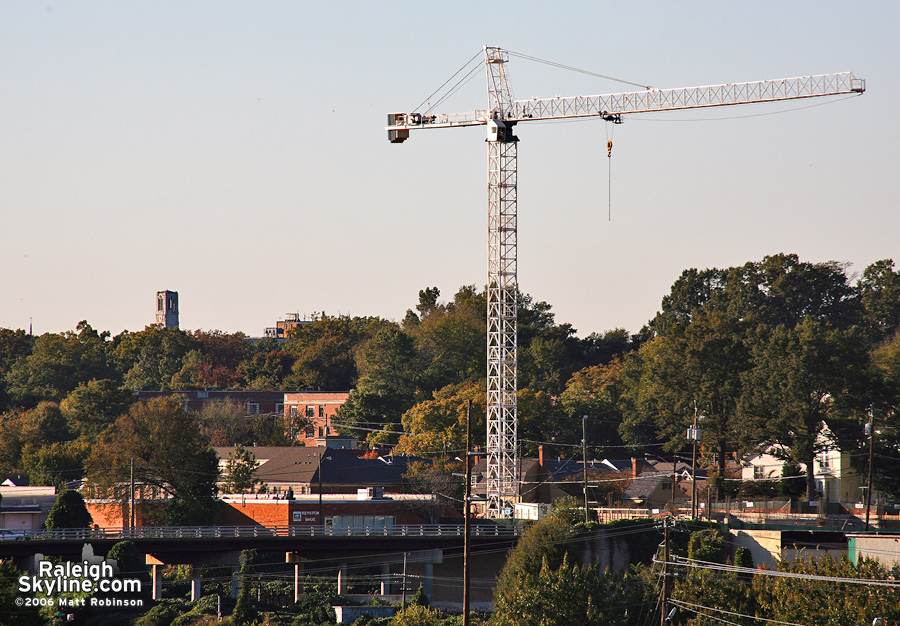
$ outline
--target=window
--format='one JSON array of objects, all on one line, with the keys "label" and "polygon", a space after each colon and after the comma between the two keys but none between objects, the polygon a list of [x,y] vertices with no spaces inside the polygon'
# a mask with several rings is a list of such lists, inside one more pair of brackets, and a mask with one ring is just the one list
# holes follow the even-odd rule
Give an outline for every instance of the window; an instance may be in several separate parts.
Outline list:
[{"label": "window", "polygon": [[662,490],[667,491],[671,490],[673,485],[669,482],[664,482],[661,484]]},{"label": "window", "polygon": [[159,299],[158,297],[158,311],[163,311],[164,309],[164,300],[161,296]]},{"label": "window", "polygon": [[299,415],[299,407],[296,405],[290,405],[289,408],[289,416],[292,417],[298,417]]},{"label": "window", "polygon": [[254,403],[248,402],[246,405],[246,415],[258,415],[260,412],[260,408],[259,403]]},{"label": "window", "polygon": [[765,472],[765,468],[762,466],[753,466],[753,476],[754,480],[760,480],[766,478]]},{"label": "window", "polygon": [[284,404],[282,403],[276,403],[275,406],[275,411],[274,409],[275,414],[280,415],[284,413]]},{"label": "window", "polygon": [[318,410],[318,416],[321,417],[325,417],[325,406],[323,405],[319,405]]},{"label": "window", "polygon": [[309,418],[313,418],[315,417],[315,413],[316,407],[313,405],[307,405],[306,408],[306,417]]}]

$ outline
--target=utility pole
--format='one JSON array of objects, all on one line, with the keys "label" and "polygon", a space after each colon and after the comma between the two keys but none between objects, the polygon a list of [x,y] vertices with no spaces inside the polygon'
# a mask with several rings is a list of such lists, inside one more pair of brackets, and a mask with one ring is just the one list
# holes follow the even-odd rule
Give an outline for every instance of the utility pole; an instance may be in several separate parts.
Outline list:
[{"label": "utility pole", "polygon": [[874,411],[870,410],[869,417],[869,421],[865,427],[865,432],[869,437],[869,456],[868,467],[867,490],[866,512],[865,527],[865,531],[868,532],[870,528],[870,519],[871,497],[873,477],[874,441]]},{"label": "utility pole", "polygon": [[136,523],[135,500],[135,467],[134,458],[132,458],[130,462],[130,527],[133,531]]},{"label": "utility pole", "polygon": [[319,523],[323,528],[323,533],[325,524],[323,514],[323,472],[323,465],[326,460],[331,460],[331,456],[324,456],[324,452],[320,457],[318,471],[319,503]]},{"label": "utility pole", "polygon": [[662,571],[662,595],[660,621],[660,626],[665,626],[666,619],[667,615],[669,591],[668,577],[669,547],[669,516],[664,519],[664,555]]},{"label": "utility pole", "polygon": [[466,478],[464,504],[465,508],[464,525],[464,559],[463,564],[464,568],[463,607],[463,626],[469,626],[470,610],[470,576],[469,567],[470,545],[470,519],[471,485],[471,413],[472,402],[470,399],[467,404],[466,425]]},{"label": "utility pole", "polygon": [[586,524],[589,520],[588,485],[587,482],[587,463],[586,440],[586,421],[588,416],[584,415],[582,420],[583,430],[582,449],[583,447],[583,479],[584,501],[584,520]]},{"label": "utility pole", "polygon": [[407,574],[407,563],[408,553],[403,553],[403,565],[402,586],[401,594],[402,596],[401,607],[401,611],[405,616],[406,600]]},{"label": "utility pole", "polygon": [[677,514],[675,493],[677,485],[677,454],[673,454],[672,487],[671,504],[672,512],[672,516]]},{"label": "utility pole", "polygon": [[694,521],[698,516],[697,489],[696,480],[696,468],[697,444],[700,439],[701,434],[698,425],[698,408],[695,400],[694,406],[695,410],[694,415],[693,427],[688,429],[688,437],[693,443],[691,476],[692,482],[692,492],[691,517]]}]

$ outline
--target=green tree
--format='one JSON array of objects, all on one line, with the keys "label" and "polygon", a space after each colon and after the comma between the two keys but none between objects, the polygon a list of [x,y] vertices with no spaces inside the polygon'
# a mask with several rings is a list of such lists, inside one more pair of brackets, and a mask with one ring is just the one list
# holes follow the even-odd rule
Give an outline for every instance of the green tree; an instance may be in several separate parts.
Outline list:
[{"label": "green tree", "polygon": [[43,400],[59,402],[80,384],[95,379],[109,378],[114,373],[108,362],[106,332],[98,333],[85,320],[76,325],[76,330],[58,334],[44,334],[35,340],[32,353],[26,357],[17,359],[7,374],[8,389],[14,403],[26,406],[33,406]]},{"label": "green tree", "polygon": [[446,304],[438,304],[436,288],[433,301],[429,300],[424,306],[420,302],[421,321],[417,317],[414,324],[404,324],[403,329],[413,337],[418,355],[422,363],[422,376],[418,384],[425,391],[441,389],[447,385],[480,379],[486,370],[486,328],[484,295],[477,292],[473,286],[463,286],[455,295],[453,301]]},{"label": "green tree", "polygon": [[260,463],[256,459],[252,452],[246,449],[241,444],[236,444],[233,451],[229,454],[226,465],[225,488],[227,492],[242,494],[253,489],[258,480],[253,476]]},{"label": "green tree", "polygon": [[729,270],[724,291],[728,311],[733,317],[746,320],[750,324],[764,324],[772,328],[783,325],[790,329],[800,324],[808,317],[830,324],[839,329],[846,329],[858,323],[861,311],[857,292],[849,282],[845,265],[834,261],[819,263],[802,262],[796,254],[778,254]]},{"label": "green tree", "polygon": [[50,511],[45,523],[46,528],[51,529],[90,528],[94,520],[87,509],[83,496],[77,491],[64,489],[59,493],[53,506]]},{"label": "green tree", "polygon": [[231,617],[233,623],[237,626],[247,626],[252,623],[257,612],[251,604],[251,583],[250,576],[252,572],[252,563],[256,556],[256,550],[245,550],[241,552],[237,601]]},{"label": "green tree", "polygon": [[861,377],[867,366],[867,354],[857,327],[844,331],[810,316],[793,330],[781,325],[771,331],[761,326],[756,336],[752,354],[753,368],[744,374],[744,393],[741,398],[741,411],[757,422],[756,432],[760,434],[761,443],[773,445],[776,453],[806,467],[807,498],[815,500],[814,459],[816,454],[834,444],[821,436],[827,424],[853,415],[851,403],[861,395],[858,390],[864,383]]},{"label": "green tree", "polygon": [[15,330],[0,328],[0,412],[7,410],[11,404],[11,400],[7,387],[7,375],[15,363],[20,359],[24,359],[32,353],[34,341],[34,337],[28,334],[23,330]]},{"label": "green tree", "polygon": [[28,475],[32,485],[64,485],[68,482],[83,477],[83,464],[89,453],[89,444],[84,441],[55,442],[38,446],[28,443],[22,447],[19,468]]},{"label": "green tree", "polygon": [[[420,378],[420,363],[414,341],[407,333],[395,326],[388,326],[378,331],[372,339],[365,344],[358,354],[357,359],[360,375],[358,387],[352,390],[347,400],[339,410],[339,416],[352,427],[379,428],[386,424],[399,423],[403,414],[421,398],[417,384]],[[359,435],[363,436],[370,431],[362,430]]]},{"label": "green tree", "polygon": [[864,324],[873,342],[878,343],[900,330],[900,274],[894,270],[894,262],[890,259],[884,259],[869,265],[864,271],[857,285],[864,311]]},{"label": "green tree", "polygon": [[295,357],[291,375],[286,383],[297,389],[346,390],[354,387],[359,375],[355,356],[361,345],[387,323],[377,317],[324,316],[291,331],[287,348]]},{"label": "green tree", "polygon": [[113,379],[101,379],[79,384],[60,404],[60,410],[71,428],[81,436],[92,442],[98,435],[128,409],[136,401],[133,393],[121,387]]},{"label": "green tree", "polygon": [[719,563],[724,563],[726,559],[726,552],[724,536],[720,530],[716,529],[703,529],[692,533],[688,542],[688,558],[701,561]]},{"label": "green tree", "polygon": [[556,434],[560,442],[575,442],[580,440],[582,426],[581,421],[585,416],[589,417],[585,425],[588,444],[602,455],[607,450],[620,446],[622,442],[618,429],[623,420],[621,400],[625,390],[624,363],[615,356],[609,363],[587,367],[575,373],[568,382],[565,389],[559,398],[559,402],[566,414],[568,420],[556,420],[569,426],[568,432]]},{"label": "green tree", "polygon": [[44,626],[46,623],[36,608],[22,607],[17,603],[21,597],[18,580],[25,573],[18,570],[11,559],[2,559],[0,563],[0,626]]},{"label": "green tree", "polygon": [[599,333],[595,332],[591,333],[583,340],[581,349],[583,353],[586,366],[609,364],[615,358],[621,359],[624,355],[640,346],[641,340],[640,336],[631,334],[623,328],[617,328]]},{"label": "green tree", "polygon": [[872,624],[875,617],[882,617],[888,625],[900,619],[900,590],[894,586],[879,586],[854,584],[835,580],[819,579],[814,577],[849,578],[886,581],[894,578],[893,573],[874,561],[862,558],[856,566],[844,555],[837,561],[827,555],[821,558],[796,559],[792,562],[779,562],[778,571],[799,574],[799,578],[790,578],[756,575],[752,584],[759,604],[759,615],[793,623],[841,626],[848,624]]},{"label": "green tree", "polygon": [[85,464],[88,487],[95,496],[125,501],[128,497],[131,459],[135,465],[135,479],[141,490],[152,490],[159,494],[168,494],[172,497],[165,511],[167,522],[173,525],[193,525],[207,523],[212,520],[218,473],[218,459],[208,440],[202,435],[198,419],[185,411],[178,396],[155,398],[145,403],[136,403],[100,436]]},{"label": "green tree", "polygon": [[168,328],[158,325],[149,325],[143,331],[135,332],[125,331],[113,339],[113,358],[116,368],[124,380],[125,387],[131,390],[166,390],[172,388],[173,377],[182,369],[185,356],[192,350],[200,350],[199,342],[187,332],[177,328]]},{"label": "green tree", "polygon": [[[637,377],[630,379],[629,401],[623,404],[626,424],[621,431],[626,442],[635,445],[645,443],[646,432],[641,425],[649,419],[655,422],[655,429],[668,450],[679,450],[689,445],[685,432],[697,417],[702,417],[701,432],[705,443],[716,453],[718,475],[724,475],[728,453],[751,448],[755,444],[738,408],[743,391],[742,373],[750,369],[750,356],[744,342],[745,328],[742,322],[723,312],[695,310],[686,326],[671,325],[667,332],[642,345],[639,351],[640,369]],[[723,485],[719,483],[719,498],[724,497]]]},{"label": "green tree", "polygon": [[243,360],[238,367],[238,371],[243,378],[245,386],[250,389],[259,390],[288,390],[285,380],[290,377],[296,358],[292,353],[286,350],[277,349],[264,352],[258,352],[248,359]]}]

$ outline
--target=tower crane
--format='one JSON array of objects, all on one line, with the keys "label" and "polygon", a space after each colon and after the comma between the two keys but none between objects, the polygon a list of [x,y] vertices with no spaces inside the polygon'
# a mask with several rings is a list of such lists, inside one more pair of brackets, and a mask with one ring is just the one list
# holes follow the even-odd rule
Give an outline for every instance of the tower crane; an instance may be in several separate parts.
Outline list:
[{"label": "tower crane", "polygon": [[603,95],[513,100],[507,69],[509,52],[498,47],[485,46],[484,51],[489,108],[454,114],[389,113],[387,128],[390,143],[403,143],[412,130],[478,126],[486,126],[488,159],[487,397],[487,491],[486,516],[493,518],[508,517],[518,496],[517,399],[517,137],[514,133],[516,124],[532,121],[598,117],[616,123],[622,123],[622,115],[779,101],[865,92],[865,82],[849,72],[750,82],[672,89],[655,89]]}]

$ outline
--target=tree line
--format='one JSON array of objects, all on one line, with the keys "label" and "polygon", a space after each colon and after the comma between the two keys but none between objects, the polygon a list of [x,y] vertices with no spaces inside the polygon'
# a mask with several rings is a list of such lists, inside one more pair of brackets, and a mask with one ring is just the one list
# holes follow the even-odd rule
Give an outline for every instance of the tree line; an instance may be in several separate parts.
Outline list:
[{"label": "tree line", "polygon": [[[579,338],[571,324],[557,322],[550,304],[519,293],[519,431],[523,455],[534,455],[541,444],[552,454],[580,458],[582,419],[585,414],[590,456],[623,457],[650,449],[667,454],[687,449],[686,427],[702,418],[701,465],[711,468],[713,478],[725,476],[726,461],[765,449],[806,468],[806,495],[814,497],[812,458],[826,445],[837,445],[865,464],[863,424],[873,415],[877,434],[874,442],[877,486],[891,494],[900,493],[900,435],[894,427],[900,395],[900,278],[891,260],[877,261],[856,277],[838,262],[809,263],[792,254],[777,254],[733,268],[686,269],[663,298],[659,313],[635,334],[617,328]],[[0,471],[70,475],[84,469],[89,449],[132,408],[134,390],[246,389],[271,390],[352,390],[334,425],[377,446],[392,446],[396,453],[456,457],[464,446],[466,406],[471,399],[475,443],[485,445],[486,294],[470,284],[462,287],[446,302],[434,286],[419,291],[417,304],[399,321],[375,317],[326,316],[291,331],[287,341],[249,340],[243,334],[150,327],[113,336],[81,321],[73,331],[33,337],[20,330],[0,329]],[[271,419],[250,423],[222,411],[198,420],[199,437],[221,445],[280,440]]]}]

